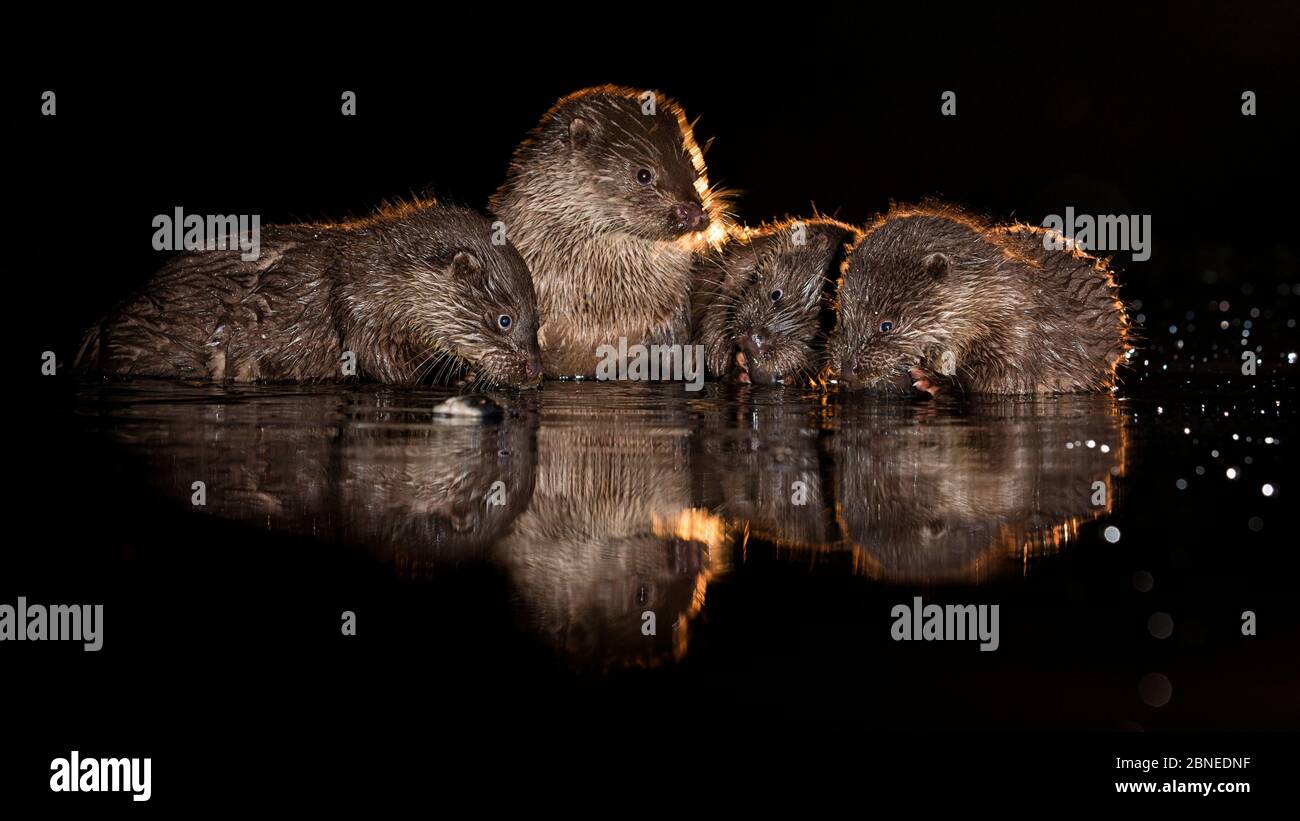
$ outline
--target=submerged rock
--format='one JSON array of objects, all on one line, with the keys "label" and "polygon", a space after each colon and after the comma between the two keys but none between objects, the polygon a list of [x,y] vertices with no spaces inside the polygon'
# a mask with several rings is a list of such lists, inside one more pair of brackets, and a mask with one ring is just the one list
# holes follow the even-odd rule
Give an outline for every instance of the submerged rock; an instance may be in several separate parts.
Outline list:
[{"label": "submerged rock", "polygon": [[472,394],[460,396],[454,396],[434,406],[433,412],[436,416],[451,417],[466,419],[477,419],[487,421],[500,419],[503,414],[502,407],[489,397],[479,394]]}]

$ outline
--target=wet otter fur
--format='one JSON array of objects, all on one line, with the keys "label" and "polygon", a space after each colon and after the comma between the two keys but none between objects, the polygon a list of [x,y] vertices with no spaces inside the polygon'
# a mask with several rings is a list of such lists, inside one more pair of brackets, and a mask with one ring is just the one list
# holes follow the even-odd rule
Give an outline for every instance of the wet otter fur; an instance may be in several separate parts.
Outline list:
[{"label": "wet otter fur", "polygon": [[[150,482],[161,496],[192,510],[192,477],[203,476],[210,490],[202,515],[365,549],[395,566],[401,575],[426,576],[433,566],[488,559],[491,545],[508,533],[532,496],[536,462],[536,431],[524,402],[511,409],[525,412],[509,424],[450,425],[431,419],[427,391],[393,391],[378,385],[357,385],[338,390],[296,393],[286,402],[282,391],[262,385],[241,385],[219,392],[204,384],[157,387],[108,382],[81,386],[79,398],[104,410],[86,421],[110,432],[121,458],[146,466]],[[543,391],[514,395],[531,402]],[[162,395],[168,401],[148,401]]]},{"label": "wet otter fur", "polygon": [[837,324],[830,341],[832,375],[847,389],[872,388],[890,390],[910,384],[934,396],[941,392],[1024,394],[1109,390],[1116,385],[1116,370],[1129,348],[1129,322],[1112,273],[1105,262],[1072,247],[1057,251],[1043,248],[1044,230],[1022,225],[994,226],[949,205],[929,203],[918,206],[895,206],[866,229],[847,260],[837,292]]},{"label": "wet otter fur", "polygon": [[577,91],[556,102],[515,152],[504,183],[491,199],[491,210],[505,223],[507,234],[526,260],[535,281],[541,318],[540,337],[546,376],[592,376],[598,362],[597,349],[625,337],[629,345],[686,344],[689,340],[691,282],[696,254],[706,246],[708,234],[724,231],[723,199],[708,184],[703,154],[679,105],[661,94],[654,97],[654,113],[646,113],[644,91],[609,85]]},{"label": "wet otter fur", "polygon": [[[1126,418],[1115,397],[1103,393],[1079,397],[1050,397],[1031,403],[1000,396],[973,396],[968,403],[987,424],[932,424],[931,414],[942,413],[931,403],[897,407],[883,413],[879,404],[851,400],[838,403],[837,436],[818,439],[833,465],[833,504],[843,546],[853,551],[855,568],[876,579],[901,584],[977,584],[1026,572],[1037,557],[1056,553],[1078,536],[1081,524],[1112,513],[1118,481],[1128,465]],[[1090,438],[1109,447],[1066,449],[1061,442]],[[1103,503],[1098,503],[1094,481],[1104,483]]]},{"label": "wet otter fur", "polygon": [[[514,522],[511,532],[497,547],[497,555],[513,581],[525,620],[570,660],[606,669],[656,665],[685,652],[690,622],[702,606],[705,586],[720,561],[722,521],[692,504],[691,441],[679,433],[690,421],[683,409],[613,407],[599,414],[572,401],[579,384],[553,384],[537,394],[543,410],[537,436],[538,460],[534,489],[526,511]],[[654,612],[659,627],[651,636],[642,632],[644,612]],[[672,427],[658,427],[670,419]]]},{"label": "wet otter fur", "polygon": [[383,208],[371,217],[343,223],[272,226],[263,231],[259,258],[246,262],[237,251],[190,251],[170,259],[141,293],[112,310],[86,333],[76,362],[80,368],[109,375],[280,382],[338,379],[345,376],[343,355],[354,353],[356,376],[388,383],[408,384],[455,375],[469,367],[477,380],[517,386],[537,385],[541,373],[535,293],[525,263],[512,245],[492,243],[490,223],[474,210],[419,201]]},{"label": "wet otter fur", "polygon": [[702,260],[696,326],[696,343],[704,345],[706,369],[713,378],[729,377],[743,383],[810,385],[824,368],[825,338],[835,322],[832,307],[833,289],[849,244],[858,238],[857,229],[835,220],[816,216],[810,218],[786,219],[743,232]]}]

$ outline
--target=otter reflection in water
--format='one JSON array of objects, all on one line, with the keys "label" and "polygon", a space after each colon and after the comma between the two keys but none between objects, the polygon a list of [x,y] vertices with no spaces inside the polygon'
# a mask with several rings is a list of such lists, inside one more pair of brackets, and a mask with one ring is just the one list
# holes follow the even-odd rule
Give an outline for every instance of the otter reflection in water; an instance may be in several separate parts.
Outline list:
[{"label": "otter reflection in water", "polygon": [[965,405],[963,416],[919,406],[917,422],[905,427],[857,402],[840,405],[837,436],[828,441],[834,460],[836,514],[844,541],[853,552],[856,567],[867,575],[893,582],[981,582],[1024,569],[1032,558],[1055,552],[1075,535],[1081,523],[1109,513],[1114,503],[1116,478],[1124,474],[1127,452],[1123,415],[1112,396],[1093,396],[1014,401],[984,400]]},{"label": "otter reflection in water", "polygon": [[786,396],[742,392],[736,412],[716,422],[722,429],[706,439],[719,497],[711,499],[751,544],[770,545],[777,555],[826,563],[836,561],[883,582],[975,584],[1025,570],[1032,559],[1057,551],[1083,523],[1112,511],[1116,478],[1123,475],[1127,454],[1124,418],[1114,397],[1096,396],[917,404],[904,401],[869,401],[842,395],[823,406],[805,402],[785,404]]},{"label": "otter reflection in water", "polygon": [[584,407],[572,404],[581,389],[571,385],[548,386],[543,393],[543,420],[538,436],[538,471],[531,503],[497,553],[515,581],[524,617],[570,659],[610,666],[650,666],[685,653],[691,621],[702,605],[708,579],[725,568],[723,521],[692,504],[689,416],[684,410],[654,411],[623,407]]},{"label": "otter reflection in water", "polygon": [[1054,551],[1085,521],[1110,512],[1127,456],[1123,417],[1113,397],[926,403],[868,401],[802,391],[711,387],[702,395],[686,394],[675,385],[549,383],[539,394],[500,396],[506,412],[498,423],[438,422],[431,409],[445,394],[360,387],[236,387],[134,384],[87,389],[78,412],[144,462],[154,485],[188,509],[194,481],[205,483],[206,513],[263,528],[365,547],[413,579],[449,564],[484,562],[508,573],[521,624],[578,667],[650,666],[682,657],[711,583],[766,545],[784,559],[835,565],[879,582],[976,583],[1024,570],[1035,557]]},{"label": "otter reflection in water", "polygon": [[791,387],[750,389],[735,389],[736,401],[700,418],[697,434],[702,465],[709,473],[700,482],[704,503],[721,514],[740,540],[756,539],[782,550],[822,552],[839,538],[828,500],[830,493],[829,463],[818,441],[827,427],[827,413],[816,392]]},{"label": "otter reflection in water", "polygon": [[507,570],[525,626],[574,662],[604,666],[650,666],[685,653],[689,622],[702,605],[706,581],[724,562],[722,521],[691,505],[689,413],[644,409],[661,404],[625,386],[607,386],[611,391],[632,390],[638,401],[611,407],[606,396],[595,407],[575,384],[550,384],[542,394],[500,397],[507,409],[503,421],[483,424],[437,419],[431,411],[442,397],[434,392],[298,387],[286,391],[257,386],[234,388],[140,382],[85,390],[80,412],[146,463],[152,484],[179,504],[189,506],[195,480],[204,483],[204,513],[272,530],[362,546],[395,566],[404,575],[421,578],[441,565],[481,561]]},{"label": "otter reflection in water", "polygon": [[165,494],[190,503],[195,482],[203,482],[203,513],[268,529],[363,546],[408,573],[417,574],[435,563],[483,558],[529,502],[534,472],[535,431],[528,423],[488,425],[433,423],[430,411],[438,397],[428,392],[394,392],[384,389],[295,388],[286,392],[257,386],[239,388],[142,383],[91,389],[82,394],[82,414],[96,416],[100,425],[147,463],[151,482]]}]

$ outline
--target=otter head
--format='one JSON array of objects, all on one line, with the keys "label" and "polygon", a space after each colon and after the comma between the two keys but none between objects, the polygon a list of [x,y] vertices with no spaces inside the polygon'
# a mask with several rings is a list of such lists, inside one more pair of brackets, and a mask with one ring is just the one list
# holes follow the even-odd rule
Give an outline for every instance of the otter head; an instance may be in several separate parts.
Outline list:
[{"label": "otter head", "polygon": [[403,293],[408,301],[406,314],[413,329],[409,337],[421,340],[429,351],[424,366],[416,371],[417,379],[432,373],[436,378],[460,366],[484,382],[519,387],[532,387],[541,383],[541,354],[537,336],[539,322],[533,282],[526,264],[516,249],[480,215],[467,209],[441,208],[436,228],[431,228],[415,248],[399,249],[408,262],[409,279]]},{"label": "otter head", "polygon": [[721,296],[709,310],[722,313],[711,320],[721,329],[709,351],[710,366],[717,374],[729,374],[739,381],[768,384],[790,384],[815,377],[820,369],[824,338],[833,323],[828,291],[833,286],[845,243],[854,236],[854,229],[829,219],[791,220],[761,229],[747,238],[723,248]]},{"label": "otter head", "polygon": [[575,92],[559,101],[545,116],[528,141],[518,149],[512,169],[513,187],[533,185],[542,207],[567,222],[577,222],[594,232],[618,231],[653,240],[674,240],[703,231],[720,218],[720,205],[710,192],[702,154],[683,112],[675,102],[654,92],[609,86]]},{"label": "otter head", "polygon": [[910,390],[912,368],[937,364],[951,345],[947,334],[943,332],[946,281],[951,277],[952,261],[949,255],[908,239],[888,225],[863,237],[852,251],[839,284],[837,294],[837,322],[829,343],[829,366],[833,376],[847,389]]}]

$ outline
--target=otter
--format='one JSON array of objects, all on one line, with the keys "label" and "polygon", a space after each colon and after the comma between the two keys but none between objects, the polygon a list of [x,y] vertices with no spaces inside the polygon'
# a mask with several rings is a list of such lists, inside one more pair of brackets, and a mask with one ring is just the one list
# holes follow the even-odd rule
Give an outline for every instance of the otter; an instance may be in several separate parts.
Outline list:
[{"label": "otter", "polygon": [[536,297],[526,265],[512,245],[492,243],[490,223],[474,210],[426,201],[416,201],[382,208],[369,218],[339,223],[272,226],[263,231],[259,258],[246,262],[237,251],[190,251],[172,258],[153,278],[144,291],[114,309],[86,333],[76,363],[81,369],[110,375],[277,382],[327,380],[353,375],[399,385],[462,376],[473,380],[522,387],[539,384],[541,373]]},{"label": "otter", "polygon": [[998,394],[1035,394],[1112,390],[1129,345],[1129,322],[1113,276],[1105,262],[1070,247],[1057,251],[1044,248],[1042,231],[1025,226],[994,226],[949,205],[928,203],[917,207],[895,207],[867,228],[847,259],[837,291],[837,324],[830,341],[831,374],[847,389],[878,388],[889,390],[908,384],[933,396],[949,391]]},{"label": "otter", "polygon": [[[263,385],[241,385],[236,392],[214,392],[202,383],[169,385],[166,402],[156,402],[157,388],[137,382],[84,383],[77,392],[81,403],[98,411],[85,417],[87,429],[111,439],[126,464],[144,467],[150,483],[161,495],[199,514],[308,538],[362,547],[406,575],[425,577],[433,567],[489,559],[491,545],[508,533],[531,499],[536,471],[536,413],[532,408],[544,391],[532,391],[508,397],[509,424],[447,424],[429,415],[427,390],[443,395],[446,389],[392,390],[380,384],[353,383],[337,390],[295,393],[287,403],[282,391]],[[193,508],[191,483],[201,475],[210,490],[202,509]]]},{"label": "otter", "polygon": [[810,391],[807,402],[731,402],[714,413],[702,414],[693,434],[698,455],[693,459],[694,483],[699,490],[697,504],[725,519],[730,532],[741,534],[742,539],[761,540],[782,549],[817,549],[837,540],[831,506],[830,462],[820,451],[820,441],[832,418],[818,396]]},{"label": "otter", "polygon": [[617,346],[620,336],[630,345],[685,344],[689,341],[691,283],[696,254],[707,246],[709,235],[720,238],[725,231],[723,198],[708,183],[703,155],[679,104],[661,95],[608,85],[579,91],[557,101],[514,153],[505,181],[489,202],[529,266],[536,286],[541,320],[539,335],[545,374],[552,377],[594,376],[601,344]]},{"label": "otter", "polygon": [[859,233],[851,226],[825,217],[788,219],[736,234],[736,238],[702,259],[699,296],[697,300],[696,343],[704,346],[707,371],[716,378],[731,378],[742,383],[814,384],[823,368],[824,340],[834,323],[830,296],[848,245]]},{"label": "otter", "polygon": [[[931,424],[936,409],[927,405],[885,405],[852,401],[835,403],[835,436],[817,439],[832,466],[833,510],[841,531],[837,549],[849,548],[853,566],[866,575],[895,584],[977,584],[1025,573],[1038,559],[1057,553],[1078,536],[1082,525],[1112,513],[1118,479],[1125,474],[1130,456],[1125,416],[1113,395],[1047,397],[1029,404],[1007,396],[974,396],[968,404],[979,424]],[[1107,447],[1062,447],[1073,440],[1093,440]],[[1105,488],[1098,498],[1097,482]]]},{"label": "otter", "polygon": [[[524,621],[571,661],[595,668],[652,667],[685,654],[692,622],[701,609],[709,580],[722,571],[724,523],[710,512],[693,504],[690,437],[683,435],[691,415],[687,408],[613,401],[608,408],[592,408],[578,401],[581,385],[554,383],[537,396],[541,411],[537,439],[537,469],[533,492],[526,509],[497,547],[497,557],[512,579]],[[643,633],[646,612],[654,613],[658,631]],[[638,395],[660,395],[649,385]]]}]

